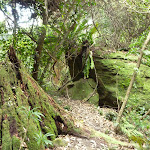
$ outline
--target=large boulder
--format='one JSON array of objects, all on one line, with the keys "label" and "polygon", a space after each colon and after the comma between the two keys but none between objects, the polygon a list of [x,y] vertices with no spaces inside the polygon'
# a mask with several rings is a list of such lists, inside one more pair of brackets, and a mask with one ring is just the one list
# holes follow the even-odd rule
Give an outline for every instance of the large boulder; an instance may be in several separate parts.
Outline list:
[{"label": "large boulder", "polygon": [[[94,96],[89,99],[90,102],[97,105],[109,107],[118,108],[118,105],[122,105],[121,104],[124,98],[132,76],[134,70],[138,71],[137,77],[130,94],[129,100],[127,105],[131,107],[134,107],[143,106],[148,109],[150,106],[150,101],[149,97],[150,89],[150,67],[145,64],[143,61],[139,70],[137,70],[136,65],[137,59],[138,61],[138,56],[132,55],[127,55],[127,52],[123,51],[108,52],[110,53],[100,51],[96,51],[96,55],[94,55],[94,59],[98,80],[98,87]],[[76,99],[83,100],[87,99],[89,96],[93,91],[96,85],[93,73],[95,71],[91,71],[90,73],[90,77],[89,79],[85,79],[81,78],[76,81],[75,80],[72,84],[68,86],[69,95],[72,99]]]},{"label": "large boulder", "polygon": [[96,84],[94,80],[90,78],[89,79],[85,79],[81,78],[80,80],[74,82],[73,84],[69,85],[68,86],[69,90],[69,94],[70,98],[71,98],[75,100],[80,100],[87,101],[85,100],[89,101],[89,102],[94,104],[97,105],[99,104],[99,96],[98,94],[96,89],[95,91],[96,85]]},{"label": "large boulder", "polygon": [[123,100],[130,82],[134,70],[138,71],[138,75],[137,76],[130,95],[128,105],[129,105],[136,108],[138,106],[144,106],[149,109],[150,105],[150,100],[149,96],[150,92],[150,67],[146,65],[145,65],[143,61],[139,70],[136,69],[136,62],[138,59],[138,57],[133,55],[128,55],[127,56],[125,52],[117,52],[103,55],[103,57],[100,52],[99,52],[97,56],[95,58],[95,64],[98,76],[98,78],[102,80],[106,91],[107,91],[107,96],[110,98],[108,99],[105,98],[105,101],[103,101],[103,104],[109,104],[110,101],[113,100],[121,102]]}]

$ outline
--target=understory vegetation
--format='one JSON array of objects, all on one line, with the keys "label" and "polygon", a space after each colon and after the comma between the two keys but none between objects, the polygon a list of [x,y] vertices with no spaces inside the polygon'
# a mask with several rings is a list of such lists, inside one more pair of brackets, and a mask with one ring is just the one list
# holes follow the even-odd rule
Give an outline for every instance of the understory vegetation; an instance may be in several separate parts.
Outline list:
[{"label": "understory vegetation", "polygon": [[[0,132],[0,149],[5,150],[9,150],[10,146],[8,142],[4,143],[3,138],[12,140],[11,146],[20,150],[27,147],[30,150],[36,147],[35,143],[42,149],[53,147],[53,140],[60,134],[65,134],[69,133],[78,135],[84,131],[73,127],[73,119],[65,116],[71,109],[70,105],[63,106],[57,99],[51,100],[47,94],[53,97],[66,97],[69,99],[78,99],[82,102],[86,102],[93,103],[97,108],[102,107],[113,108],[114,112],[104,113],[99,109],[99,115],[104,115],[106,119],[112,121],[116,127],[117,134],[125,135],[129,138],[129,142],[137,143],[139,150],[150,150],[150,100],[149,98],[150,88],[150,1],[148,0],[56,0],[0,0],[0,14],[4,19],[0,21],[0,115]],[[12,134],[9,125],[13,124],[16,132]],[[122,105],[126,99],[124,107]],[[12,114],[11,110],[15,111]],[[14,106],[17,108],[10,108]]]}]

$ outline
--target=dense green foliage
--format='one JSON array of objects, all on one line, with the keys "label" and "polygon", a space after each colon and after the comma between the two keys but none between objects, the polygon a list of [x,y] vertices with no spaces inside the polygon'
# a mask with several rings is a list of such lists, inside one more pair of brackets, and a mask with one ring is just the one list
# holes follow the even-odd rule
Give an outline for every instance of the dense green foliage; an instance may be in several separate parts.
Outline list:
[{"label": "dense green foliage", "polygon": [[[147,36],[150,29],[150,27],[142,33],[139,37],[135,38],[132,40],[130,46],[129,44],[130,49],[129,54],[134,54],[138,56],[141,48],[142,48],[142,46],[144,42],[146,36]],[[143,63],[149,66],[150,66],[150,53],[149,48],[150,50],[150,45],[147,45],[146,49],[144,51],[144,56],[145,60],[144,58]]]},{"label": "dense green foliage", "polygon": [[[81,53],[82,45],[85,40],[88,40],[90,46],[97,46],[103,49],[113,48],[118,49],[125,49],[129,50],[127,55],[133,54],[137,56],[150,29],[150,11],[149,13],[150,5],[149,0],[139,0],[131,1],[127,0],[123,1],[122,0],[118,1],[115,0],[105,1],[77,0],[71,0],[61,1],[58,6],[55,4],[57,9],[52,8],[47,15],[44,1],[38,0],[35,4],[29,3],[25,7],[21,2],[13,6],[10,0],[5,1],[3,0],[0,3],[0,10],[4,13],[6,20],[0,23],[0,61],[4,60],[10,45],[14,45],[18,57],[23,63],[32,75],[37,64],[38,70],[37,72],[38,75],[37,80],[42,87],[48,91],[56,90],[66,82],[70,80],[69,70],[67,65],[67,61],[72,55],[77,56]],[[138,105],[138,95],[135,94],[133,101],[127,104],[122,125],[123,132],[127,133],[130,139],[140,144],[141,150],[144,142],[149,149],[150,141],[150,132],[149,123],[150,119],[149,115],[142,120],[138,119],[145,114],[148,109],[143,103],[142,107]],[[92,50],[84,59],[84,77],[88,79],[90,70],[95,68],[92,54]],[[22,27],[19,22],[22,14],[18,12],[23,9],[30,10],[29,17],[29,22],[28,26]],[[51,142],[46,140],[48,135],[50,134],[44,135],[40,132],[36,139],[40,145],[51,144]],[[143,64],[150,66],[150,43],[144,52]],[[131,79],[127,76],[123,83],[118,82],[121,90],[121,88],[126,89]],[[114,118],[113,114],[109,114],[105,117],[108,119],[112,117]],[[43,35],[43,44],[40,43],[40,39]],[[60,81],[56,83],[56,87],[54,82],[56,78]],[[118,73],[121,70],[118,64]],[[136,84],[134,84],[134,89],[136,92]],[[128,133],[132,130],[132,133]],[[13,13],[15,9],[15,13]]]},{"label": "dense green foliage", "polygon": [[[131,42],[133,38],[136,38],[142,34],[148,27],[150,22],[149,19],[149,12],[148,10],[149,6],[149,2],[140,0],[139,1],[135,0],[117,0],[119,1],[113,0],[108,1],[99,1],[96,7],[94,7],[93,14],[94,18],[98,23],[98,28],[99,32],[97,40],[96,40],[98,44],[99,44],[103,47],[111,47],[119,49],[122,48],[128,48],[128,46]],[[137,5],[141,4],[140,5],[140,6]]]}]

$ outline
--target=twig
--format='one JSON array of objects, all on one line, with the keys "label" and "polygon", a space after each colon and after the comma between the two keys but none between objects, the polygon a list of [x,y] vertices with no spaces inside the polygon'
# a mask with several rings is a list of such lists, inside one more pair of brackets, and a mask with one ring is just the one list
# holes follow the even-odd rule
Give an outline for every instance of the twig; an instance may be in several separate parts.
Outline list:
[{"label": "twig", "polygon": [[0,6],[0,9],[6,17],[12,21],[14,24],[14,20],[5,13],[5,10],[4,12]]},{"label": "twig", "polygon": [[150,108],[142,117],[140,120],[143,120],[145,117],[146,119],[146,117],[150,112]]},{"label": "twig", "polygon": [[25,31],[22,31],[22,33],[27,35],[31,40],[37,44],[37,42],[31,34]]}]

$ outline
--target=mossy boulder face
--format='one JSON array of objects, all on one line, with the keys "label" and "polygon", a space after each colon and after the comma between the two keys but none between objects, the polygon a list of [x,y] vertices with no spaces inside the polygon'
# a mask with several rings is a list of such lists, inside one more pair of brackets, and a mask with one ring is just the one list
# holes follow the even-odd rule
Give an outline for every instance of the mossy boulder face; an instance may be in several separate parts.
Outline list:
[{"label": "mossy boulder face", "polygon": [[85,79],[81,78],[80,80],[74,82],[73,84],[69,85],[68,86],[69,95],[72,99],[77,100],[87,100],[91,103],[97,105],[99,104],[99,96],[96,90],[95,91],[96,85],[96,84],[94,80],[90,78],[89,79]]},{"label": "mossy boulder face", "polygon": [[[95,58],[95,64],[98,76],[103,82],[105,88],[110,98],[113,97],[115,101],[120,100],[120,102],[122,101],[126,93],[126,91],[128,87],[134,70],[137,70],[138,74],[137,76],[130,95],[128,105],[136,108],[138,106],[143,106],[143,104],[146,108],[150,108],[150,101],[149,97],[150,89],[150,67],[145,65],[142,63],[140,68],[138,71],[136,67],[136,62],[138,58],[137,56],[132,55],[128,55],[127,56],[125,52],[115,52],[117,53],[112,53],[108,54],[98,57],[98,54]],[[109,99],[105,99],[103,102],[104,105],[105,103],[109,105]]]},{"label": "mossy boulder face", "polygon": [[[23,65],[19,61],[15,55],[14,51],[12,51],[9,56],[9,60],[8,57],[5,62],[0,62],[0,149],[5,150],[9,150],[13,149],[16,150],[20,149],[21,144],[21,149],[38,150],[42,148],[38,144],[34,134],[40,133],[41,130],[43,134],[50,133],[54,135],[50,137],[52,140],[56,138],[59,133],[74,133],[75,129],[71,121],[71,117],[57,104],[53,98],[52,98],[46,93],[43,90],[38,84],[27,72]],[[22,110],[21,110],[22,106],[28,110],[32,110],[32,109],[36,108],[35,112],[36,111],[44,115],[41,119],[41,121],[35,121],[35,116],[30,114]]]}]

